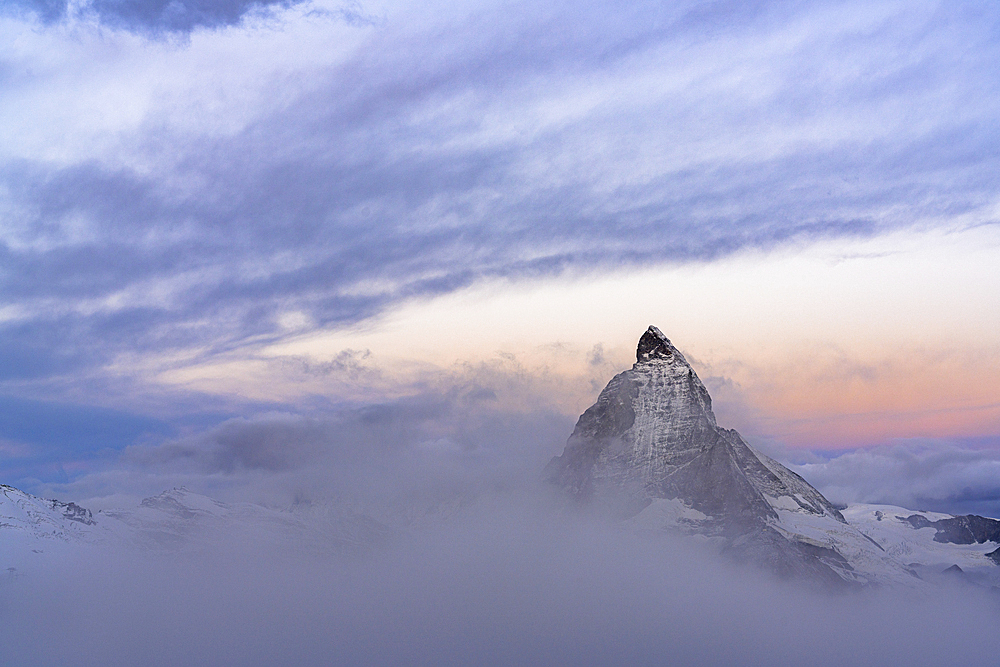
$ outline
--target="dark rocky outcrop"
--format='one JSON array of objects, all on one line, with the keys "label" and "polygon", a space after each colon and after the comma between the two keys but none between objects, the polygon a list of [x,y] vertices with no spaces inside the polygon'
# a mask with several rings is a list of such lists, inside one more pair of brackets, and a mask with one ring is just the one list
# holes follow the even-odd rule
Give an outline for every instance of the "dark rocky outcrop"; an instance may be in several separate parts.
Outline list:
[{"label": "dark rocky outcrop", "polygon": [[1000,521],[976,515],[961,515],[938,520],[932,521],[921,515],[913,515],[902,519],[917,529],[927,527],[932,527],[937,531],[934,537],[934,541],[942,543],[963,544],[981,544],[987,542],[993,542],[1000,543]]},{"label": "dark rocky outcrop", "polygon": [[61,512],[64,518],[86,525],[92,525],[96,524],[91,511],[72,502],[65,503],[55,500],[49,500],[52,509]]}]

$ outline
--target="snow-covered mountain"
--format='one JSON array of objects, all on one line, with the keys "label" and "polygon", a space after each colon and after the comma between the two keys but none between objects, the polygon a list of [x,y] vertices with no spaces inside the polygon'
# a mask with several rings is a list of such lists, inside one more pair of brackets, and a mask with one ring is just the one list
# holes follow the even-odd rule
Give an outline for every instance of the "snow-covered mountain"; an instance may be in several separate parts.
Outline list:
[{"label": "snow-covered mountain", "polygon": [[73,503],[67,503],[39,498],[7,485],[0,485],[0,572],[11,578],[18,576],[36,564],[54,555],[74,551],[100,542],[102,532],[91,512]]},{"label": "snow-covered mountain", "polygon": [[43,499],[28,494],[8,485],[0,484],[0,529],[30,536],[35,539],[50,539],[63,540],[83,537],[89,534],[95,523],[91,512],[75,504]]},{"label": "snow-covered mountain", "polygon": [[321,555],[358,555],[378,546],[391,535],[391,529],[369,516],[334,505],[300,505],[285,509],[274,509],[251,503],[225,503],[178,487],[144,500],[135,508],[92,512],[75,504],[39,498],[6,485],[0,485],[0,570],[15,578],[50,559],[87,549],[112,549],[116,554],[128,550],[159,553],[199,552],[207,547],[251,545],[259,551],[290,554],[305,552]]},{"label": "snow-covered mountain", "polygon": [[1000,520],[973,515],[952,516],[947,514],[912,510],[890,505],[856,504],[847,507],[842,513],[849,523],[880,546],[888,557],[907,564],[924,579],[932,579],[941,573],[962,574],[968,580],[991,586],[1000,585]]},{"label": "snow-covered mountain", "polygon": [[795,473],[749,446],[736,431],[717,426],[708,392],[686,359],[656,327],[651,327],[640,337],[634,367],[614,377],[589,409],[582,414],[561,456],[554,458],[546,469],[548,479],[577,502],[612,512],[632,527],[653,530],[680,530],[714,538],[725,551],[742,560],[756,561],[783,575],[806,576],[834,583],[913,585],[921,579],[917,569],[948,563],[949,548],[955,552],[952,564],[960,560],[970,566],[973,551],[979,563],[993,563],[982,554],[997,546],[1000,532],[979,531],[986,541],[963,550],[950,543],[935,550],[919,546],[933,539],[931,530],[919,518],[927,514],[899,512],[914,519],[878,518],[863,508],[841,513],[823,495]]}]

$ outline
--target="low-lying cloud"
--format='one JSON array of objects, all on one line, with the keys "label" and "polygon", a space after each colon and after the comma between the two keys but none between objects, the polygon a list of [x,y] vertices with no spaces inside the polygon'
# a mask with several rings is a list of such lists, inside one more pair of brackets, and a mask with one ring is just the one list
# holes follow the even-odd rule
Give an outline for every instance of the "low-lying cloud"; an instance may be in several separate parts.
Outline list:
[{"label": "low-lying cloud", "polygon": [[548,459],[559,453],[572,428],[573,418],[541,405],[534,410],[511,410],[499,405],[492,388],[472,386],[446,394],[426,394],[401,400],[309,415],[275,412],[232,418],[183,436],[130,446],[101,461],[91,461],[90,469],[69,479],[35,484],[27,488],[37,494],[74,500],[99,508],[127,498],[130,503],[177,485],[226,500],[261,502],[281,507],[297,502],[325,502],[335,498],[381,507],[407,502],[426,505],[448,497],[467,500],[498,491],[529,488],[537,482]]},{"label": "low-lying cloud", "polygon": [[994,517],[1000,516],[1000,462],[995,443],[983,442],[978,446],[933,440],[923,440],[855,450],[829,458],[793,466],[796,470],[834,502],[891,504],[913,509],[923,509],[957,514],[976,513]]},{"label": "low-lying cloud", "polygon": [[7,664],[20,666],[72,664],[82,666],[133,663],[148,665],[554,665],[663,664],[709,666],[743,664],[845,666],[880,664],[924,665],[989,663],[1000,647],[995,628],[1000,612],[988,593],[959,586],[931,597],[896,590],[847,595],[817,592],[796,582],[776,581],[755,570],[723,562],[709,550],[668,536],[640,537],[571,513],[556,513],[538,496],[494,498],[432,527],[397,535],[392,542],[360,558],[318,557],[287,542],[268,541],[264,532],[240,541],[205,542],[195,553],[106,555],[51,562],[47,568],[0,582],[0,629]]},{"label": "low-lying cloud", "polygon": [[[726,561],[705,544],[667,535],[638,535],[569,509],[542,483],[540,471],[550,456],[559,453],[573,422],[555,412],[507,411],[497,384],[456,384],[451,391],[313,416],[274,412],[227,420],[199,432],[126,449],[119,469],[84,476],[62,488],[76,496],[120,494],[99,504],[135,507],[139,498],[178,484],[229,501],[255,501],[308,516],[316,532],[304,540],[267,522],[192,534],[190,547],[176,551],[92,550],[63,555],[53,548],[41,565],[19,571],[0,583],[0,633],[10,665],[99,665],[138,661],[150,665],[379,665],[638,664],[721,665],[744,664],[844,666],[878,664],[932,665],[990,661],[1000,645],[994,631],[1000,608],[991,592],[957,583],[929,594],[889,590],[847,594],[818,591],[801,581],[779,581],[758,570]],[[796,469],[829,494],[850,479],[859,500],[881,480],[882,500],[904,504],[904,491],[944,498],[985,470],[993,460],[983,451],[899,446],[889,450],[852,453]],[[364,513],[387,527],[382,540],[359,553],[321,548],[338,530],[316,519]]]}]

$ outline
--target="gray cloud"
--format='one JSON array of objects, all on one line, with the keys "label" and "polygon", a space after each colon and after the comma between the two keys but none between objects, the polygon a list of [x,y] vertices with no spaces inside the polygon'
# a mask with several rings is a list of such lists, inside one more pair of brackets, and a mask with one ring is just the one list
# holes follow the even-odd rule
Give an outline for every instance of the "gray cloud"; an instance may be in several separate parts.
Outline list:
[{"label": "gray cloud", "polygon": [[[497,396],[489,387],[470,385],[447,392],[312,416],[268,412],[249,418],[234,418],[192,435],[126,448],[119,468],[143,481],[143,493],[154,493],[179,483],[201,492],[224,493],[226,497],[285,504],[304,499],[323,501],[335,496],[374,505],[438,502],[444,497],[463,498],[501,489],[532,488],[543,467],[564,443],[573,422],[565,416],[542,408],[532,412],[510,411],[496,405]],[[109,492],[105,472],[46,489],[51,493],[79,498]]]},{"label": "gray cloud", "polygon": [[[286,8],[303,0],[92,0],[82,6],[83,12],[97,16],[101,22],[109,26],[147,33],[176,32],[189,32],[199,27],[210,28],[235,25],[248,13],[259,12],[273,7]],[[66,0],[14,0],[10,5],[35,14],[47,24],[65,18],[69,5]]]},{"label": "gray cloud", "polygon": [[152,465],[186,464],[209,473],[218,472],[232,473],[237,470],[261,470],[275,472],[298,467],[315,458],[326,434],[321,424],[313,420],[278,414],[262,416],[254,420],[238,419],[227,420],[207,433],[178,442],[173,442],[150,448],[133,449],[130,459],[141,464]]},{"label": "gray cloud", "polygon": [[912,509],[921,509],[958,514],[975,513],[995,517],[1000,516],[1000,458],[997,454],[995,438],[975,443],[961,443],[930,440],[902,442],[892,445],[846,452],[825,460],[818,460],[793,467],[834,502],[861,502],[897,505]]}]

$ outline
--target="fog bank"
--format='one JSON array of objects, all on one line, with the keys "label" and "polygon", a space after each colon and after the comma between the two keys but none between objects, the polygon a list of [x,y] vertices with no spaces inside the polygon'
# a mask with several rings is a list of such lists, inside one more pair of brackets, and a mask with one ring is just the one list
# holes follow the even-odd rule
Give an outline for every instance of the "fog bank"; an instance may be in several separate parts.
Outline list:
[{"label": "fog bank", "polygon": [[674,537],[633,535],[574,513],[552,510],[541,495],[485,499],[425,529],[399,532],[387,543],[362,556],[335,556],[268,539],[266,526],[256,535],[218,536],[182,553],[120,552],[111,558],[105,549],[48,562],[45,568],[0,584],[0,636],[6,665],[509,665],[513,664],[574,665],[857,665],[890,664],[925,665],[990,663],[1000,646],[995,630],[1000,614],[996,596],[959,584],[934,594],[888,590],[859,593],[826,593],[719,560],[706,546]]}]

